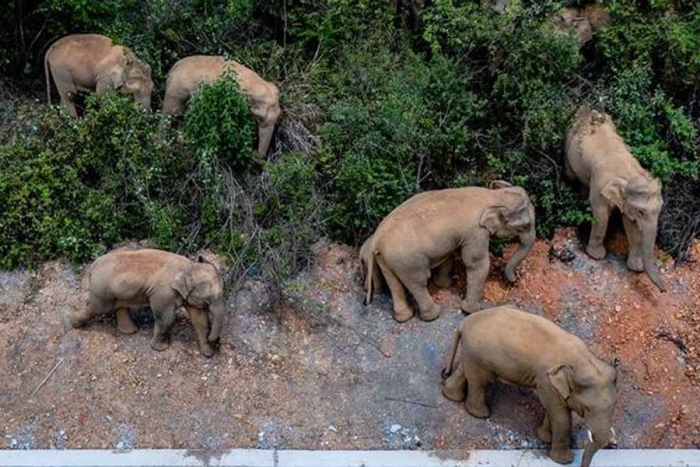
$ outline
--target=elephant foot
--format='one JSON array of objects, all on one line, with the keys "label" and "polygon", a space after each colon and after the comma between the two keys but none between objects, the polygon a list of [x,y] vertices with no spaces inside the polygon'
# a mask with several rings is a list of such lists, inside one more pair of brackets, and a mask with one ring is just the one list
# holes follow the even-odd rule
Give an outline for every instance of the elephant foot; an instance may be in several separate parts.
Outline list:
[{"label": "elephant foot", "polygon": [[605,247],[601,245],[599,246],[591,246],[590,243],[586,249],[587,254],[591,257],[597,260],[601,260],[604,259],[607,253]]},{"label": "elephant foot", "polygon": [[480,310],[480,306],[479,306],[478,302],[469,302],[466,300],[462,300],[460,304],[460,307],[463,313],[467,315]]},{"label": "elephant foot", "polygon": [[440,288],[447,288],[451,286],[452,282],[451,277],[448,275],[442,276],[444,275],[438,275],[433,278],[433,283]]},{"label": "elephant foot", "polygon": [[131,325],[126,324],[118,324],[118,329],[121,334],[128,335],[138,332],[138,329],[132,322]]},{"label": "elephant foot", "polygon": [[552,449],[549,453],[550,458],[555,462],[562,464],[570,464],[574,459],[574,452],[570,449]]},{"label": "elephant foot", "polygon": [[629,256],[627,260],[627,265],[628,269],[629,269],[636,272],[643,272],[644,268],[643,261],[641,257],[633,257]]},{"label": "elephant foot", "polygon": [[406,307],[407,308],[394,308],[393,318],[398,322],[401,323],[405,322],[409,320],[413,317],[413,312],[410,308]]},{"label": "elephant foot", "polygon": [[424,321],[432,321],[436,319],[440,316],[441,310],[440,306],[434,303],[429,309],[424,311],[422,309],[420,312],[420,318]]},{"label": "elephant foot", "polygon": [[460,402],[464,401],[465,397],[464,391],[460,388],[450,386],[446,383],[442,391],[443,396],[452,401],[456,402]]},{"label": "elephant foot", "polygon": [[87,319],[80,315],[81,314],[71,313],[69,318],[71,326],[74,328],[80,328],[84,326],[87,321]]},{"label": "elephant foot", "polygon": [[136,325],[131,318],[128,310],[117,310],[117,326],[120,333],[123,334],[128,335],[136,333],[138,329]]},{"label": "elephant foot", "polygon": [[552,436],[551,429],[547,429],[543,426],[540,426],[537,431],[537,435],[539,439],[543,442],[548,444],[552,442]]},{"label": "elephant foot", "polygon": [[158,340],[154,338],[154,339],[151,340],[151,348],[154,350],[161,352],[166,350],[170,347],[170,343],[168,339],[162,340]]},{"label": "elephant foot", "polygon": [[485,419],[489,417],[490,413],[486,405],[482,404],[477,405],[475,404],[470,404],[468,400],[465,405],[467,412],[473,416],[477,418]]},{"label": "elephant foot", "polygon": [[200,345],[200,353],[205,357],[209,358],[213,356],[215,352],[214,351],[213,347],[211,345],[207,344],[208,345]]}]

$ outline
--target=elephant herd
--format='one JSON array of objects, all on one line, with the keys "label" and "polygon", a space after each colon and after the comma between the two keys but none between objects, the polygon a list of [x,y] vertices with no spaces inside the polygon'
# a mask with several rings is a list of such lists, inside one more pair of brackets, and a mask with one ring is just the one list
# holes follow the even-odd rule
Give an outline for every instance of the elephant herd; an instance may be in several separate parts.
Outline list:
[{"label": "elephant herd", "polygon": [[[77,117],[75,98],[79,92],[94,92],[101,94],[111,90],[131,96],[146,109],[150,110],[153,85],[150,66],[140,59],[127,47],[113,44],[110,38],[95,34],[74,34],[59,39],[47,51],[44,61],[48,101],[51,101],[50,91],[52,75],[62,103],[73,117]],[[226,60],[222,57],[197,55],[181,59],[172,67],[168,75],[162,113],[175,116],[182,114],[186,103],[200,84],[214,81],[228,72],[234,75],[244,96],[248,99],[251,111],[258,124],[258,154],[264,156],[268,150],[276,122],[280,115],[279,92],[275,85],[264,80],[253,71],[232,60]]]},{"label": "elephant herd", "polygon": [[[439,317],[441,310],[426,288],[430,278],[438,287],[448,287],[456,253],[466,266],[466,291],[460,307],[467,315],[455,333],[449,365],[445,368],[443,393],[449,400],[465,401],[466,410],[475,417],[489,417],[484,388],[495,380],[536,390],[546,412],[537,434],[542,441],[551,444],[550,457],[561,464],[574,461],[570,445],[572,410],[582,417],[589,430],[582,465],[588,467],[595,452],[613,440],[612,416],[616,398],[616,370],[592,354],[583,341],[544,318],[505,305],[480,311],[480,300],[490,265],[489,244],[491,236],[518,238],[519,246],[505,267],[505,276],[511,283],[517,280],[516,270],[534,246],[536,234],[535,208],[524,189],[499,180],[486,187],[468,187],[423,192],[410,198],[390,212],[360,248],[359,256],[367,303],[385,284],[392,296],[394,320],[403,323],[414,316],[406,291],[414,298],[420,319],[430,321]],[[195,329],[201,354],[211,358],[221,336],[225,314],[223,284],[217,268],[200,256],[196,261],[166,251],[117,249],[96,259],[87,271],[89,299],[86,308],[72,311],[71,324],[77,329],[96,316],[115,312],[119,331],[126,334],[137,332],[128,310],[148,305],[156,318],[151,347],[161,352],[169,346],[169,336],[178,308],[185,307]],[[667,289],[653,259],[659,212],[663,204],[660,182],[639,165],[620,136],[610,116],[584,105],[577,111],[566,139],[566,173],[587,188],[594,221],[586,252],[599,261],[607,255],[603,242],[612,210],[620,210],[630,247],[627,264],[632,271],[645,271],[661,292]],[[45,59],[48,87],[52,74],[62,102],[71,114],[77,115],[73,99],[78,91],[106,92],[111,89],[130,94],[148,109],[153,87],[149,67],[126,48],[103,36],[87,34],[64,37],[50,47]],[[199,83],[213,81],[228,70],[235,74],[259,124],[259,154],[265,155],[280,111],[277,88],[240,64],[219,57],[193,56],[178,61],[169,72],[163,108],[164,114],[179,115]]]}]

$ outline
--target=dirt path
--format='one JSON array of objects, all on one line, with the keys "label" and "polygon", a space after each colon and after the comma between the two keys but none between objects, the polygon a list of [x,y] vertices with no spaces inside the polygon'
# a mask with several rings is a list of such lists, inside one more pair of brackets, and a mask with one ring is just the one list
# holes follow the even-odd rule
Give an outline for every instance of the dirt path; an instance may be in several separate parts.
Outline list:
[{"label": "dirt path", "polygon": [[[459,289],[433,291],[446,310],[439,320],[428,324],[415,319],[401,326],[390,318],[390,297],[380,294],[370,307],[363,307],[355,250],[338,245],[318,245],[316,267],[285,284],[285,301],[273,304],[265,286],[252,279],[228,302],[228,315],[221,352],[209,361],[198,355],[193,331],[184,315],[177,321],[170,350],[158,354],[148,347],[153,324],[146,311],[137,315],[142,330],[133,336],[118,336],[113,318],[93,322],[82,330],[71,330],[67,317],[70,309],[84,305],[85,296],[79,280],[69,265],[49,263],[36,273],[16,272],[0,274],[0,448],[196,448],[269,447],[318,449],[339,448],[416,448],[451,449],[540,447],[534,433],[543,412],[534,394],[498,385],[491,392],[492,418],[483,421],[470,417],[461,405],[447,401],[440,395],[440,371],[461,314],[457,312]],[[626,271],[624,238],[614,239],[608,259],[597,263],[582,253],[572,230],[561,231],[552,242],[540,240],[519,271],[521,280],[512,288],[502,279],[503,260],[494,258],[485,296],[493,304],[510,302],[549,318],[583,338],[601,358],[619,360],[619,399],[615,421],[621,448],[652,447],[689,448],[700,447],[700,358],[699,267],[696,262],[674,269],[670,258],[664,261],[669,293],[660,295],[646,277]],[[62,358],[63,362],[34,397],[30,395]],[[700,246],[693,256],[700,259]]]}]

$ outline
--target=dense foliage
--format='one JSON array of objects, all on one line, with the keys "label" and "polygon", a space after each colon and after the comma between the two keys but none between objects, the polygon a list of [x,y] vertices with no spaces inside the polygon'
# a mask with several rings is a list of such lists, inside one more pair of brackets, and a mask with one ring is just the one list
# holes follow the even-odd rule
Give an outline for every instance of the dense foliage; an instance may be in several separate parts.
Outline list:
[{"label": "dense foliage", "polygon": [[[232,257],[242,269],[283,276],[299,266],[311,241],[322,235],[359,245],[385,214],[419,190],[484,184],[497,177],[526,186],[537,209],[539,234],[550,235],[556,227],[581,224],[591,219],[585,200],[563,174],[563,148],[566,132],[576,106],[586,101],[612,114],[636,157],[665,183],[665,206],[660,227],[660,241],[681,257],[689,240],[700,234],[700,201],[698,151],[700,64],[700,3],[688,0],[605,0],[612,21],[598,32],[593,43],[580,48],[573,36],[555,32],[547,16],[562,5],[584,3],[522,0],[502,16],[473,0],[414,1],[412,19],[395,4],[407,5],[410,0],[214,0],[93,2],[82,0],[14,0],[0,14],[0,264],[7,268],[64,255],[83,261],[125,239],[150,239],[160,247],[187,252],[208,246]],[[204,88],[192,102],[184,118],[171,121],[119,97],[88,98],[83,118],[75,121],[56,108],[34,102],[31,97],[44,95],[42,55],[55,39],[70,32],[103,33],[128,46],[152,66],[155,81],[154,110],[160,106],[167,71],[177,59],[194,54],[224,54],[251,67],[281,88],[283,113],[267,162],[254,157],[255,123],[232,78]]]}]

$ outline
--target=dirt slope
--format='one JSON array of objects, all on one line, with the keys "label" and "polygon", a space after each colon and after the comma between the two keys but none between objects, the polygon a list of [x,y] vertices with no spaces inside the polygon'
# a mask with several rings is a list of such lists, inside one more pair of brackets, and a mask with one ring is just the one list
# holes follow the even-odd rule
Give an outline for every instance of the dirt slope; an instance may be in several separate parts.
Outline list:
[{"label": "dirt slope", "polygon": [[[142,330],[133,336],[118,336],[113,317],[92,323],[82,330],[71,330],[67,317],[70,309],[83,306],[85,295],[77,274],[66,264],[49,263],[36,273],[17,271],[0,275],[0,448],[208,448],[214,450],[233,447],[328,448],[425,448],[446,449],[539,447],[534,433],[543,412],[534,394],[505,386],[494,386],[489,402],[494,412],[489,420],[477,420],[440,395],[440,372],[456,325],[463,316],[457,311],[459,288],[433,291],[446,310],[436,322],[426,324],[416,319],[402,325],[392,322],[388,295],[378,295],[371,307],[363,307],[355,250],[344,246],[319,244],[316,249],[317,266],[284,285],[286,300],[273,303],[265,286],[252,279],[227,303],[228,315],[221,352],[209,361],[198,355],[193,331],[183,314],[176,324],[171,350],[158,354],[148,347],[153,322],[146,311],[137,315]],[[563,230],[551,241],[540,240],[519,271],[520,281],[509,287],[502,278],[503,259],[494,259],[484,295],[491,304],[512,303],[549,318],[583,338],[603,359],[619,361],[619,399],[615,420],[620,447],[700,447],[700,360],[699,267],[696,262],[674,269],[669,258],[662,260],[670,292],[660,295],[646,277],[625,270],[623,236],[613,239],[608,259],[595,262],[582,253],[573,230]],[[63,361],[34,397],[33,392],[59,361]],[[458,273],[457,285],[463,285],[463,274]],[[700,246],[693,257],[700,259]]]}]

